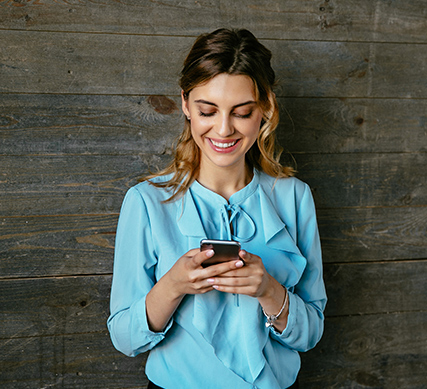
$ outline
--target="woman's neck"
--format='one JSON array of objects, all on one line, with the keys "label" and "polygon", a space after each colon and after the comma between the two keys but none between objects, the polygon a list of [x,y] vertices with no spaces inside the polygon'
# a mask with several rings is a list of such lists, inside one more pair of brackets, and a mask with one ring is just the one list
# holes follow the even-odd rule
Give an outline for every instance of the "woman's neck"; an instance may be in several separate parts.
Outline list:
[{"label": "woman's neck", "polygon": [[224,168],[220,167],[206,167],[201,164],[199,174],[196,180],[203,186],[229,200],[232,195],[242,189],[249,184],[253,176],[253,172],[246,164],[242,167],[228,167]]}]

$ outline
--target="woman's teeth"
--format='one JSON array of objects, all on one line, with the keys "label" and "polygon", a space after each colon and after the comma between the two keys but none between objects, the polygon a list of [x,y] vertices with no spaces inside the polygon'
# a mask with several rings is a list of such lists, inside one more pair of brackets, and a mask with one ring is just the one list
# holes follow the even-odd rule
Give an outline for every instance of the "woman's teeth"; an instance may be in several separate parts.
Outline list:
[{"label": "woman's teeth", "polygon": [[212,144],[216,147],[222,148],[226,148],[234,146],[237,142],[237,140],[233,141],[234,142],[224,143],[216,142],[212,140],[211,139]]}]

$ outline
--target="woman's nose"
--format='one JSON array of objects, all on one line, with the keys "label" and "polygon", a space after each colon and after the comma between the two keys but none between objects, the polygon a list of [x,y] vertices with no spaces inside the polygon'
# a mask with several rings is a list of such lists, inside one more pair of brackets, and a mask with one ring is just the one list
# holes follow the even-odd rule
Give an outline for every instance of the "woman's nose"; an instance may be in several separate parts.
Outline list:
[{"label": "woman's nose", "polygon": [[222,137],[226,137],[231,135],[234,133],[234,129],[230,119],[228,115],[220,116],[220,120],[217,124],[217,128],[216,132]]}]

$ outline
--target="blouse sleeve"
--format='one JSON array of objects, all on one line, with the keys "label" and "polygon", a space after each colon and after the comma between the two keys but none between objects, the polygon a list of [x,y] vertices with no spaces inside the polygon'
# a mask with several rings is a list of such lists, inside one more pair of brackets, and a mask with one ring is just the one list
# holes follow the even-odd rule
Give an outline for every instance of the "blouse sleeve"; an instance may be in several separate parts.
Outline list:
[{"label": "blouse sleeve", "polygon": [[160,333],[152,332],[149,328],[146,315],[146,296],[155,283],[155,268],[157,261],[153,246],[150,221],[146,206],[137,188],[131,188],[126,195],[121,210],[117,229],[115,249],[114,266],[110,303],[110,315],[107,324],[112,342],[116,349],[128,356],[134,356],[151,349],[157,344],[164,339],[166,333],[172,325],[172,320],[164,331]]},{"label": "blouse sleeve", "polygon": [[280,343],[292,349],[299,351],[306,351],[314,347],[318,342],[323,334],[324,322],[324,317],[323,313],[327,300],[323,277],[321,250],[314,203],[309,187],[306,185],[297,209],[297,245],[301,253],[307,259],[307,264],[300,280],[296,285],[288,290],[289,296],[289,312],[287,328],[280,334],[271,327],[271,336]]}]

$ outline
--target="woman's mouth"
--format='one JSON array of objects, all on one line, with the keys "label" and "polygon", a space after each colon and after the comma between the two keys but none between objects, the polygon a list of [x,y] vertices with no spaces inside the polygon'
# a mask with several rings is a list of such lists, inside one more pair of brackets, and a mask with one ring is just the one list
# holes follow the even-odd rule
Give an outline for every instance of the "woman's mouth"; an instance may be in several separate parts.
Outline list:
[{"label": "woman's mouth", "polygon": [[215,151],[225,153],[234,151],[236,149],[240,139],[235,139],[231,140],[223,141],[214,140],[210,138],[208,138],[209,142],[211,146]]}]

